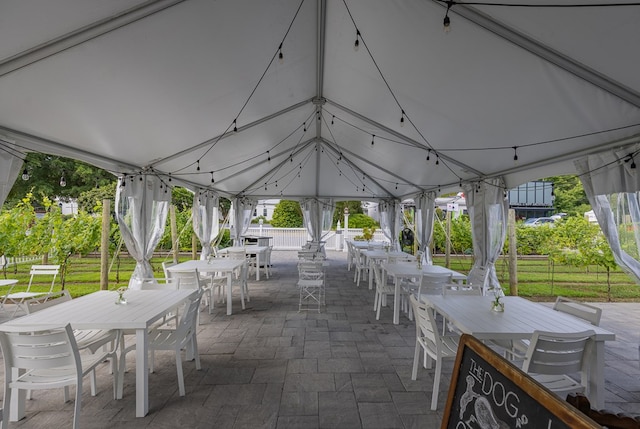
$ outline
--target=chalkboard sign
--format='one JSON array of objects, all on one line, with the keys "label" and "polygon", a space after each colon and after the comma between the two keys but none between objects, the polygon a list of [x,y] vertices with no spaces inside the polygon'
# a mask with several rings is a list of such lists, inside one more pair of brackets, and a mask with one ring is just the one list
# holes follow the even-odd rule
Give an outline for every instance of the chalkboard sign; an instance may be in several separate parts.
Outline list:
[{"label": "chalkboard sign", "polygon": [[507,429],[511,428],[534,429],[562,429],[603,428],[538,383],[525,373],[472,336],[466,334],[461,336],[441,429]]}]

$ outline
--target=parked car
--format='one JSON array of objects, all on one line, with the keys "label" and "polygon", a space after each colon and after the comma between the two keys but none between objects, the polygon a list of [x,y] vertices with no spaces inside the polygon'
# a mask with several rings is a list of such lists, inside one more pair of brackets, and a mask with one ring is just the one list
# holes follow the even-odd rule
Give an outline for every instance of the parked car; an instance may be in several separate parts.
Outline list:
[{"label": "parked car", "polygon": [[552,226],[556,219],[551,217],[540,217],[538,218],[530,218],[526,220],[525,219],[524,225],[527,226],[539,226],[545,224],[551,224],[551,227]]}]

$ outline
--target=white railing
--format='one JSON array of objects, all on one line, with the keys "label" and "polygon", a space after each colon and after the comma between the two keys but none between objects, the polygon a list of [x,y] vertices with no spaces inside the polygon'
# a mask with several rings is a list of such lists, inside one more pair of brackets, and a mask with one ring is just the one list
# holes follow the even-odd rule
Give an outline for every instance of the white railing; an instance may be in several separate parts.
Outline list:
[{"label": "white railing", "polygon": [[[275,250],[296,250],[302,248],[310,238],[309,234],[305,228],[278,228],[259,226],[251,226],[245,234],[246,235],[273,237],[272,244]],[[329,250],[342,250],[344,243],[345,231],[341,230],[337,232],[332,230],[326,233],[323,239],[325,242],[325,248]],[[362,234],[363,230],[359,228],[349,228],[346,232],[346,237],[351,239]],[[379,241],[387,241],[382,231],[378,230],[374,234],[374,240]]]}]

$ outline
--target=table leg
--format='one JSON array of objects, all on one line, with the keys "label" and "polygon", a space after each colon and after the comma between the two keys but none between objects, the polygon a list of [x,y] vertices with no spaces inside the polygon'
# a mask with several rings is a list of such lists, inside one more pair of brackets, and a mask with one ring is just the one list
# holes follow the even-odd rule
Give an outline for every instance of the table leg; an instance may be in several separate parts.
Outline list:
[{"label": "table leg", "polygon": [[[231,271],[227,273],[227,315],[231,315],[232,313],[232,280],[233,272]],[[243,287],[241,283],[240,287]]]},{"label": "table leg", "polygon": [[257,252],[256,255],[256,281],[259,281],[260,279],[260,252]]},{"label": "table leg", "polygon": [[400,301],[400,278],[396,276],[395,278],[394,303],[394,308],[393,323],[397,325],[399,323]]},{"label": "table leg", "polygon": [[148,338],[147,329],[136,329],[136,417],[145,417],[149,410],[148,379],[149,375],[148,356]]},{"label": "table leg", "polygon": [[589,398],[593,408],[598,409],[604,409],[605,405],[604,358],[604,341],[594,341],[593,344],[594,352],[589,354],[589,384]]}]

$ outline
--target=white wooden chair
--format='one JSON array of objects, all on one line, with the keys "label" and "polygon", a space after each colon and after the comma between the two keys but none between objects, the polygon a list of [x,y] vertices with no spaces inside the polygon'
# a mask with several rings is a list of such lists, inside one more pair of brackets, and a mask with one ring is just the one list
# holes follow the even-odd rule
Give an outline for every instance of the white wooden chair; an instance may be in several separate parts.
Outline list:
[{"label": "white wooden chair", "polygon": [[[162,350],[173,351],[175,355],[177,376],[180,396],[185,396],[184,376],[182,365],[182,351],[184,349],[188,360],[191,356],[195,361],[196,370],[200,370],[201,366],[196,336],[197,332],[197,317],[199,308],[204,291],[200,289],[195,297],[186,305],[181,314],[179,322],[175,329],[168,329],[164,327],[154,328],[148,331],[148,337],[149,349],[151,352],[149,366],[150,372],[154,372],[154,352]],[[121,351],[117,387],[117,398],[121,399],[123,394],[124,374],[126,367],[126,354],[136,348],[134,343]]]},{"label": "white wooden chair", "polygon": [[558,296],[552,309],[563,312],[582,319],[590,323],[595,326],[599,326],[602,313],[602,309],[598,307],[585,303],[561,296]]},{"label": "white wooden chair", "polygon": [[[38,297],[44,297],[53,292],[55,281],[60,269],[60,265],[32,265],[30,271],[30,279],[27,287],[25,291],[11,293],[3,297],[3,307],[7,302],[15,305],[14,311],[10,317],[14,318],[20,308],[24,310],[24,301]],[[45,292],[34,292],[31,290],[34,278],[39,276],[47,276],[52,278],[49,290]]]},{"label": "white wooden chair", "polygon": [[[596,334],[592,329],[583,332],[571,333],[560,333],[535,331],[531,339],[523,364],[522,369],[545,387],[564,399],[568,393],[576,392],[588,394],[587,389],[588,385],[587,374],[584,356],[590,352],[592,342],[589,340]],[[580,381],[576,380],[569,375],[580,372]]]},{"label": "white wooden chair", "polygon": [[[382,265],[375,264],[370,268],[373,272],[369,275],[373,275],[375,286],[374,311],[376,311],[376,320],[379,320],[382,306],[386,306],[386,301],[387,297],[395,295],[395,284],[389,283],[387,277],[383,272]],[[407,292],[401,289],[400,292],[401,295],[400,300],[406,300]]]},{"label": "white wooden chair", "polygon": [[[421,277],[415,278],[410,281],[401,282],[401,287],[407,295],[411,294],[416,296],[420,300],[422,300],[421,296],[422,294],[431,295],[443,295],[445,286],[446,285],[452,282],[452,273],[427,273],[423,272]],[[413,320],[413,311],[411,306],[407,303],[405,310],[409,312],[408,316],[410,320]]]},{"label": "white wooden chair", "polygon": [[[187,289],[202,290],[206,295],[210,308],[209,312],[212,313],[213,300],[215,299],[213,292],[214,288],[212,287],[213,281],[211,278],[207,281],[202,280],[207,276],[201,276],[200,272],[196,269],[185,271],[174,271],[176,270],[169,271],[171,279],[178,282],[176,287],[179,289]],[[242,293],[242,306],[244,310],[244,296]]]},{"label": "white wooden chair", "polygon": [[[558,296],[554,304],[553,309],[584,320],[595,326],[599,326],[602,312],[601,308],[565,297]],[[506,349],[507,356],[518,361],[524,359],[530,344],[530,340],[521,340],[508,343],[502,342],[494,342],[498,345]]]},{"label": "white wooden chair", "polygon": [[357,285],[359,287],[361,279],[369,275],[369,268],[366,262],[366,258],[362,253],[357,247],[353,246],[354,256],[353,255],[354,267],[354,281]]},{"label": "white wooden chair", "polygon": [[436,410],[438,401],[439,391],[443,360],[447,359],[452,360],[456,357],[459,339],[459,335],[441,335],[436,322],[434,309],[430,307],[425,303],[419,301],[414,295],[410,295],[410,301],[415,316],[416,330],[416,341],[413,364],[412,374],[411,379],[416,381],[421,349],[424,353],[424,359],[423,366],[431,369],[432,361],[436,362],[432,392],[431,410]]},{"label": "white wooden chair", "polygon": [[239,285],[241,294],[241,302],[243,311],[245,308],[245,298],[249,303],[250,301],[248,285],[248,261],[246,255],[245,249],[233,249],[229,248],[227,252],[227,257],[233,259],[240,260],[244,261],[243,265],[234,273],[234,285]]},{"label": "white wooden chair", "polygon": [[299,312],[304,309],[311,310],[310,304],[303,308],[303,302],[313,302],[317,303],[317,311],[321,312],[321,307],[325,302],[325,275],[322,261],[298,261],[299,278],[297,284],[299,291]]},{"label": "white wooden chair", "polygon": [[[112,330],[86,329],[84,330],[74,329],[73,332],[79,351],[86,350],[93,354],[97,352],[102,347],[106,347],[109,345],[113,348],[118,340],[118,330]],[[65,302],[71,301],[71,296],[69,290],[63,290],[48,294],[45,298],[39,297],[28,300],[23,303],[24,308],[27,315],[34,313]],[[91,392],[94,397],[96,393],[95,375],[91,379]],[[116,365],[117,363],[115,359],[111,359],[112,367],[112,374],[117,370]],[[30,391],[27,398],[30,399]]]},{"label": "white wooden chair", "polygon": [[[80,420],[83,377],[90,373],[95,386],[95,368],[107,358],[116,359],[115,349],[93,354],[80,354],[71,326],[68,324],[63,327],[49,327],[44,331],[34,327],[6,328],[0,327],[0,338],[5,366],[5,379],[3,421],[3,428],[8,428],[11,397],[18,394],[20,390],[38,390],[64,388],[65,394],[65,402],[69,400],[68,387],[75,384],[76,388],[73,428],[80,429]],[[118,371],[114,375],[114,397],[117,391],[116,383]]]}]

